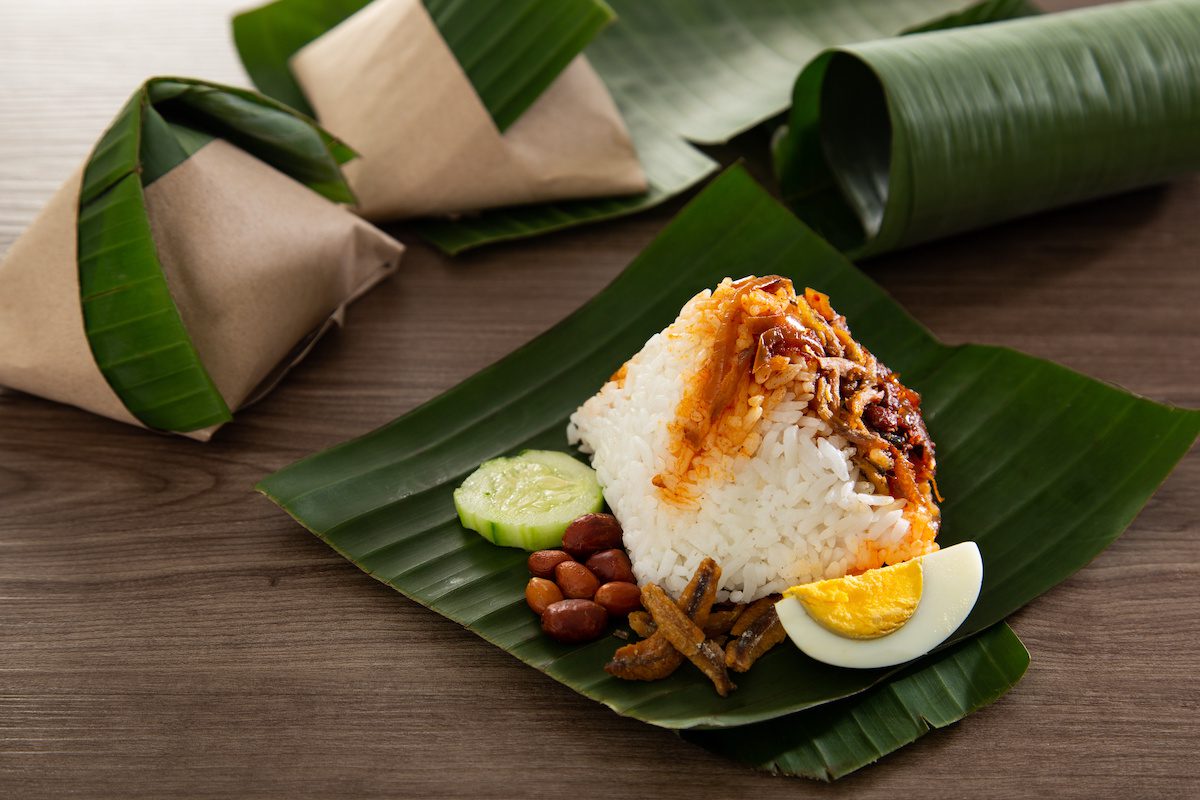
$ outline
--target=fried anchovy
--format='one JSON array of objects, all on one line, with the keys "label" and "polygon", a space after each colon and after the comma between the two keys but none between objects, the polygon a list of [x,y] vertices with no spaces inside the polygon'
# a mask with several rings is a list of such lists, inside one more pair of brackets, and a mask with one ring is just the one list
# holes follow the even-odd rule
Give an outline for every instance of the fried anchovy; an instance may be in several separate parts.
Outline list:
[{"label": "fried anchovy", "polygon": [[715,600],[722,570],[712,558],[705,558],[700,564],[686,586],[678,604],[678,606],[688,618],[698,626],[703,627],[707,624],[711,610]]},{"label": "fried anchovy", "polygon": [[702,626],[706,635],[711,639],[715,639],[722,635],[729,633],[731,628],[746,607],[744,604],[721,603],[714,605],[708,619],[707,623]]},{"label": "fried anchovy", "polygon": [[723,653],[719,647],[705,637],[704,631],[682,611],[658,585],[650,583],[642,588],[642,602],[655,621],[658,631],[657,635],[663,636],[710,679],[719,695],[725,698],[735,687],[728,675]]},{"label": "fried anchovy", "polygon": [[683,657],[663,636],[654,635],[639,642],[620,647],[605,668],[608,673],[616,677],[627,680],[653,681],[668,677],[683,663]]},{"label": "fried anchovy", "polygon": [[[663,636],[657,634],[655,622],[644,612],[634,612],[630,617],[630,625],[638,634],[647,637],[642,641],[619,648],[604,669],[616,677],[628,680],[652,681],[668,677],[683,663],[683,655]],[[693,621],[702,624],[707,621],[716,593],[721,572],[715,561],[708,557],[699,566],[681,596],[677,606]]]},{"label": "fried anchovy", "polygon": [[890,493],[890,489],[886,477],[879,468],[861,456],[855,455],[852,460],[859,467],[861,476],[872,484],[875,490],[882,495],[886,495]]},{"label": "fried anchovy", "polygon": [[735,638],[739,636],[746,630],[763,614],[773,608],[774,604],[781,596],[773,595],[755,601],[747,605],[729,632],[731,636]]},{"label": "fried anchovy", "polygon": [[[714,640],[726,639],[731,627],[746,606],[742,604],[726,603],[715,604],[703,629],[708,638]],[[635,611],[628,616],[628,623],[633,631],[643,638],[649,638],[656,633],[657,628],[651,616],[646,611]]]},{"label": "fried anchovy", "polygon": [[632,630],[644,639],[652,637],[656,631],[656,627],[650,615],[644,611],[636,611],[628,614],[628,623]]},{"label": "fried anchovy", "polygon": [[764,598],[768,603],[761,612],[757,613],[751,622],[740,630],[735,638],[728,643],[725,652],[725,662],[727,667],[736,672],[746,672],[763,655],[786,638],[786,633],[776,613],[774,602],[771,598]]}]

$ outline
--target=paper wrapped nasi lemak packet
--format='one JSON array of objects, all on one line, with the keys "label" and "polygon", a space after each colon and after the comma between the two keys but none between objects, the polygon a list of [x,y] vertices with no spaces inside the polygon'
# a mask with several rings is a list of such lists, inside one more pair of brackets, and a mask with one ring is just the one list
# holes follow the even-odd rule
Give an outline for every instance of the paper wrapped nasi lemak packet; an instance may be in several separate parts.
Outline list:
[{"label": "paper wrapped nasi lemak packet", "polygon": [[304,117],[256,93],[189,79],[155,78],[138,89],[80,169],[61,188],[0,263],[0,385],[68,403],[117,420],[205,440],[238,409],[267,392],[356,297],[396,269],[404,247],[339,205],[354,200],[339,169],[354,153]]},{"label": "paper wrapped nasi lemak packet", "polygon": [[[604,84],[582,54],[570,56],[532,103],[502,129],[496,117],[512,109],[505,91],[517,92],[530,82],[529,60],[551,62],[565,51],[577,54],[593,33],[572,38],[555,25],[566,17],[583,27],[603,8],[596,31],[612,14],[592,0],[554,0],[549,5],[531,0],[474,0],[469,9],[431,0],[375,0],[296,52],[289,62],[293,77],[322,125],[352,145],[363,157],[347,166],[346,176],[358,199],[357,210],[368,219],[381,220],[462,212],[536,202],[644,193],[647,181],[623,120]],[[461,51],[478,44],[472,63],[463,65],[446,39],[452,28]],[[535,27],[540,5],[555,12],[544,30]],[[475,84],[485,71],[492,78],[485,98]],[[480,15],[469,26],[462,22],[464,9]],[[490,110],[486,101],[503,102],[505,111]]]}]

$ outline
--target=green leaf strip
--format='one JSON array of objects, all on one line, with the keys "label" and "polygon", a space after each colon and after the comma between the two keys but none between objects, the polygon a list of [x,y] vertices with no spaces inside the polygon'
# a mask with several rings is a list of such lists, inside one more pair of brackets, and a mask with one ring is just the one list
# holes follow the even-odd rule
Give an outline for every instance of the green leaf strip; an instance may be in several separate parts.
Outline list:
[{"label": "green leaf strip", "polygon": [[527,573],[522,552],[493,546],[458,523],[451,492],[481,461],[527,448],[564,449],[567,417],[652,335],[670,323],[690,296],[732,274],[779,273],[830,294],[860,339],[922,394],[927,421],[938,448],[944,515],[943,544],[972,539],[981,547],[985,566],[984,584],[975,610],[958,635],[959,640],[990,627],[1085,564],[1120,534],[1200,432],[1200,413],[1163,406],[1047,362],[1002,348],[942,345],[858,270],[738,168],[728,171],[704,190],[610,286],[559,325],[498,363],[377,431],[297,463],[263,480],[260,490],[368,574],[460,624],[563,683],[625,715],[668,728],[729,727],[763,721],[854,695],[886,679],[891,672],[836,669],[813,661],[791,647],[776,648],[738,680],[739,690],[722,700],[695,671],[681,670],[666,681],[642,684],[608,678],[602,668],[615,648],[611,639],[580,647],[564,647],[546,639],[521,599]]},{"label": "green leaf strip", "polygon": [[614,17],[612,10],[601,0],[423,0],[430,15],[500,131],[504,131],[528,109],[563,70]]},{"label": "green leaf strip", "polygon": [[775,150],[784,198],[801,217],[842,250],[865,257],[1045,209],[1152,184],[1200,167],[1200,3],[1196,0],[1157,0],[1119,4],[988,25],[845,46],[822,54],[797,80],[788,134]]},{"label": "green leaf strip", "polygon": [[276,0],[263,6],[235,15],[232,21],[233,38],[244,67],[255,86],[264,94],[310,116],[316,115],[287,64],[291,57],[303,47],[318,38],[367,5],[372,0]]},{"label": "green leaf strip", "polygon": [[98,368],[126,408],[147,427],[164,431],[189,432],[231,420],[231,412],[199,358],[173,300],[154,244],[143,188],[169,172],[215,136],[223,137],[330,199],[346,202],[354,200],[338,166],[354,153],[288,107],[251,92],[188,79],[155,78],[138,89],[97,144],[85,167],[80,196],[77,235],[80,294],[85,332]]},{"label": "green leaf strip", "polygon": [[[78,222],[78,268],[85,332],[99,370],[131,413],[149,428],[186,432],[231,420],[231,413],[199,359],[170,294],[153,241],[141,182],[142,130],[151,103],[145,85],[137,91],[98,144],[84,171]],[[164,157],[168,161],[179,152],[164,154],[165,147],[150,145],[156,174],[161,174]],[[156,114],[151,118],[160,135],[150,141],[163,141],[166,124]]]},{"label": "green leaf strip", "polygon": [[912,742],[935,728],[946,727],[1000,698],[1020,680],[1029,666],[1029,653],[1007,624],[999,624],[895,677],[853,697],[791,715],[730,730],[680,732],[685,739],[715,752],[767,772],[827,781],[836,780]]},{"label": "green leaf strip", "polygon": [[250,90],[182,78],[158,78],[147,83],[151,102],[171,123],[178,138],[181,128],[226,140],[334,202],[353,203],[355,199],[339,167],[357,156],[354,150],[316,124],[312,119],[277,101]]}]

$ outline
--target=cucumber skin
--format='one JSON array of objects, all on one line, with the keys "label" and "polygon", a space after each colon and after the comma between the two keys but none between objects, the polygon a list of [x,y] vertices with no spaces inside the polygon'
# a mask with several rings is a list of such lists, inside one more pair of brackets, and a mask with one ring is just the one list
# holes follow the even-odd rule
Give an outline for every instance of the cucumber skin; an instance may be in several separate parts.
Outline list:
[{"label": "cucumber skin", "polygon": [[591,505],[560,525],[519,526],[515,525],[499,526],[475,513],[464,508],[456,490],[455,495],[455,507],[463,527],[476,532],[484,539],[497,546],[519,548],[531,552],[546,549],[554,549],[561,546],[565,530],[573,519],[588,513],[596,513],[602,510],[604,505],[603,496],[599,493]]},{"label": "cucumber skin", "polygon": [[476,532],[483,538],[491,543],[496,545],[494,524],[465,509],[460,502],[460,493],[456,490],[454,494],[454,502],[456,511],[463,527]]},{"label": "cucumber skin", "polygon": [[467,508],[464,503],[469,494],[464,488],[468,480],[480,470],[494,464],[530,456],[529,460],[545,464],[549,455],[554,462],[569,459],[591,473],[590,467],[567,454],[554,451],[538,451],[526,450],[511,458],[499,458],[486,461],[455,491],[453,496],[456,511],[463,527],[474,531],[487,541],[498,546],[519,548],[530,552],[560,547],[567,526],[576,518],[584,514],[600,512],[604,505],[603,493],[593,473],[592,478],[595,485],[594,496],[588,496],[591,502],[572,511],[570,518],[543,524],[503,524],[487,518],[486,511],[479,512]]}]

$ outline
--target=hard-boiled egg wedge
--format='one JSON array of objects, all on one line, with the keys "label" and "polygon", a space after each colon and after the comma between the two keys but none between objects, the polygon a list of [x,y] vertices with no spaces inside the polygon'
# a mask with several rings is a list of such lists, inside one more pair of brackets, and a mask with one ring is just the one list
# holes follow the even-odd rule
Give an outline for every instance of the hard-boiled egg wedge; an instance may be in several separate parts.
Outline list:
[{"label": "hard-boiled egg wedge", "polygon": [[983,566],[979,551],[974,542],[964,542],[900,564],[871,570],[858,575],[792,587],[776,605],[778,616],[792,641],[808,656],[836,667],[875,668],[904,663],[925,654],[946,640],[964,621],[977,600],[981,586]]}]

